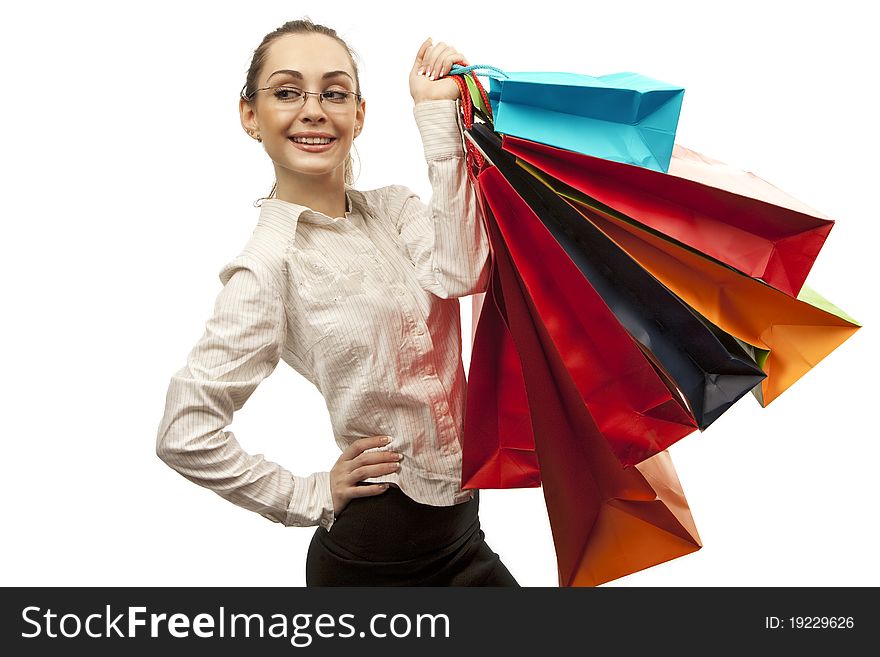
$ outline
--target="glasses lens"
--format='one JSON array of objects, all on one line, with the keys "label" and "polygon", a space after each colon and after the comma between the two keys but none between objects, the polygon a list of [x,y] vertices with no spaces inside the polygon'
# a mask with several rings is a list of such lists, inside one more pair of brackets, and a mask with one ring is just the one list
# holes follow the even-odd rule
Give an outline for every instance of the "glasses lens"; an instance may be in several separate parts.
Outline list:
[{"label": "glasses lens", "polygon": [[281,86],[283,87],[278,87],[273,90],[273,95],[277,103],[284,105],[294,105],[302,102],[305,96],[302,90],[295,87],[291,87]]},{"label": "glasses lens", "polygon": [[338,105],[348,105],[349,99],[352,95],[344,91],[332,90],[330,91],[326,91],[322,93],[322,97],[323,101]]},{"label": "glasses lens", "polygon": [[290,109],[298,109],[302,107],[309,95],[317,95],[324,108],[333,111],[344,111],[352,105],[355,94],[351,92],[340,90],[329,90],[317,93],[305,91],[297,87],[289,86],[280,86],[272,89],[272,97],[279,108]]}]

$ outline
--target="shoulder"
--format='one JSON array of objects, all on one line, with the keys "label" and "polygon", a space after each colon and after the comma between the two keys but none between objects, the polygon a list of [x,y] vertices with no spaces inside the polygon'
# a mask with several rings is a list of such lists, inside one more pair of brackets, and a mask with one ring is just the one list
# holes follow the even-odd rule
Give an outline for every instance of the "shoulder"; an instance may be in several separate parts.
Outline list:
[{"label": "shoulder", "polygon": [[381,205],[402,197],[404,198],[416,194],[410,188],[404,185],[397,184],[393,184],[369,190],[362,190],[348,189],[349,193],[355,195],[360,196],[368,205]]},{"label": "shoulder", "polygon": [[270,266],[260,258],[247,251],[244,251],[224,264],[219,271],[218,277],[224,286],[229,287],[232,280],[237,287],[250,290],[260,296],[272,297],[280,295],[280,287]]},{"label": "shoulder", "polygon": [[219,273],[220,281],[226,286],[235,273],[242,271],[247,273],[241,275],[250,279],[262,288],[272,291],[275,295],[282,296],[285,288],[286,265],[285,260],[289,239],[268,225],[258,222],[247,242],[236,257],[224,264]]},{"label": "shoulder", "polygon": [[410,198],[419,198],[417,194],[409,187],[399,184],[393,184],[370,190],[356,190],[350,189],[349,192],[354,195],[359,195],[363,203],[373,214],[377,214],[396,222],[400,215],[403,207]]}]

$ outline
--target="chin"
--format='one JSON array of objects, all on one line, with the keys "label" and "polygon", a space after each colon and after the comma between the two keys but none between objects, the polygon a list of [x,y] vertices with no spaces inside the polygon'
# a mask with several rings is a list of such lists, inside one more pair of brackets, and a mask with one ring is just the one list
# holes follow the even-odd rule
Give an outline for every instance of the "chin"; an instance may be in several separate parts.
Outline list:
[{"label": "chin", "polygon": [[289,161],[286,168],[293,172],[301,175],[320,176],[325,176],[330,175],[338,168],[345,163],[337,163],[330,165],[323,163],[317,163],[305,164],[301,161]]}]

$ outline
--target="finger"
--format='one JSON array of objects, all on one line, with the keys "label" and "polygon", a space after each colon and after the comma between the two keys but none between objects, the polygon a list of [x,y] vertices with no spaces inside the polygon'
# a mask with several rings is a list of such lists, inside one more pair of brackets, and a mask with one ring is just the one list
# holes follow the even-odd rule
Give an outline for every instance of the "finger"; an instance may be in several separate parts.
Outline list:
[{"label": "finger", "polygon": [[415,59],[413,67],[413,71],[417,70],[423,65],[423,61],[427,53],[431,46],[432,41],[429,36],[421,45]]},{"label": "finger", "polygon": [[434,73],[434,79],[438,79],[448,74],[454,62],[459,61],[464,57],[460,53],[450,46],[439,56]]},{"label": "finger", "polygon": [[351,469],[367,465],[398,462],[402,459],[402,455],[396,452],[386,450],[382,451],[374,451],[364,452],[348,462]]},{"label": "finger", "polygon": [[390,443],[390,438],[385,435],[378,435],[359,439],[355,441],[344,450],[342,454],[342,460],[352,460],[367,449],[382,447]]},{"label": "finger", "polygon": [[442,42],[430,45],[424,56],[422,63],[424,68],[426,77],[430,74],[431,66],[437,55],[438,49],[442,47]]},{"label": "finger", "polygon": [[443,62],[442,61],[438,73],[440,78],[446,75],[451,71],[452,65],[460,62],[465,66],[469,65],[463,62],[466,61],[462,54],[454,50],[453,52],[446,55]]},{"label": "finger", "polygon": [[350,493],[351,497],[362,497],[378,495],[384,492],[389,488],[388,484],[369,484],[365,485],[353,487]]},{"label": "finger", "polygon": [[399,462],[393,463],[385,463],[373,465],[366,465],[353,469],[350,474],[354,482],[361,481],[370,478],[394,473],[399,471],[401,466]]},{"label": "finger", "polygon": [[418,63],[418,73],[427,77],[429,65],[433,58],[436,48],[436,46],[429,40],[425,43],[429,43],[428,47],[421,53],[421,57]]},{"label": "finger", "polygon": [[442,42],[438,42],[426,56],[428,75],[430,77],[437,78],[437,72],[442,63],[444,55],[453,49]]}]

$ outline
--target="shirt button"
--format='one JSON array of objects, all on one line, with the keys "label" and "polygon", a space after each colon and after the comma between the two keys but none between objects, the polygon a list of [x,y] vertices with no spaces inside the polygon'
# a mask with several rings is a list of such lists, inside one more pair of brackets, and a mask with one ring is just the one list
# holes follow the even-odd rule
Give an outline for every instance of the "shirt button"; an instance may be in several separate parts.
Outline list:
[{"label": "shirt button", "polygon": [[444,414],[448,412],[448,406],[446,402],[442,402],[438,405],[438,409],[441,414]]},{"label": "shirt button", "polygon": [[440,268],[438,267],[433,267],[433,271],[436,272],[440,272]]},{"label": "shirt button", "polygon": [[398,296],[402,296],[405,294],[405,290],[402,288],[397,288],[396,292]]},{"label": "shirt button", "polygon": [[420,325],[416,330],[416,334],[420,336],[424,335],[425,331],[424,330]]},{"label": "shirt button", "polygon": [[425,373],[429,375],[433,375],[435,371],[432,365],[428,364],[425,368]]}]

